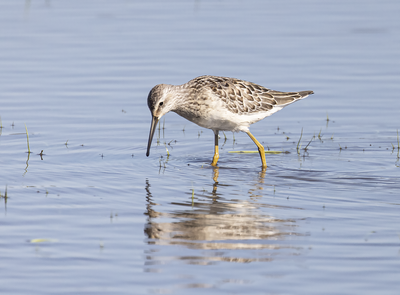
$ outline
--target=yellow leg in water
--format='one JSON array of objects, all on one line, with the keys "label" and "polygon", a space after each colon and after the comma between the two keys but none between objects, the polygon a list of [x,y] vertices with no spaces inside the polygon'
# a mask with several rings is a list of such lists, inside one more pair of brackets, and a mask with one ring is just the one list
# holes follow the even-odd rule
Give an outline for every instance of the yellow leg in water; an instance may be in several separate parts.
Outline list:
[{"label": "yellow leg in water", "polygon": [[211,164],[212,166],[216,166],[217,163],[219,158],[219,154],[218,141],[218,131],[215,131],[215,150],[213,160]]},{"label": "yellow leg in water", "polygon": [[267,167],[265,155],[265,151],[264,148],[250,132],[248,130],[247,134],[253,141],[253,142],[257,145],[259,152],[261,158],[262,166],[264,169]]}]

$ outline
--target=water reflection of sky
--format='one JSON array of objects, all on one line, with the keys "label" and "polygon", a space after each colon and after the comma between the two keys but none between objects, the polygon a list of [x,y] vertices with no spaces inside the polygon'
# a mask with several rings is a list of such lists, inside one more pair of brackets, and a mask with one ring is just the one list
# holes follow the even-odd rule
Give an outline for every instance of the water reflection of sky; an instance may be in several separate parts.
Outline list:
[{"label": "water reflection of sky", "polygon": [[[376,289],[388,294],[398,289],[399,160],[396,130],[399,126],[400,28],[398,18],[400,7],[399,1],[268,1],[151,1],[27,1],[0,2],[0,5],[0,159],[1,242],[0,291],[9,294],[38,292],[52,294],[66,290],[74,293],[89,289],[100,294],[106,289],[114,293],[180,293],[229,292],[260,294],[273,293],[342,294],[376,294]],[[173,114],[168,114],[154,140],[151,157],[146,158],[145,151],[150,121],[146,100],[149,90],[158,83],[181,84],[203,74],[230,76],[248,80],[276,90],[291,91],[311,89],[315,94],[252,126],[251,132],[269,149],[290,152],[278,155],[267,155],[268,168],[264,175],[260,169],[258,155],[232,154],[227,152],[255,149],[245,134],[221,134],[219,169],[215,170],[208,165],[213,153],[213,134]],[[26,153],[25,122],[29,130],[31,154]],[[300,153],[295,149],[303,129]],[[47,237],[48,243],[27,243]]]}]

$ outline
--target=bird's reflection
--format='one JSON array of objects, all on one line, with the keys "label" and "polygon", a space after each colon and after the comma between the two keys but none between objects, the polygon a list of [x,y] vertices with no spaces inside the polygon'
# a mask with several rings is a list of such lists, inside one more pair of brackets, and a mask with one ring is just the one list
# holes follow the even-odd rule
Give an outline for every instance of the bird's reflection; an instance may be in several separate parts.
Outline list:
[{"label": "bird's reflection", "polygon": [[[288,242],[278,243],[294,235],[299,235],[296,220],[292,219],[280,219],[267,214],[268,210],[275,210],[283,207],[260,201],[261,193],[256,193],[263,189],[265,178],[265,170],[258,175],[253,188],[249,190],[249,197],[244,200],[231,199],[223,195],[224,188],[229,185],[219,183],[220,169],[214,166],[212,173],[212,191],[204,194],[199,193],[194,195],[194,201],[189,201],[187,196],[183,197],[187,202],[170,203],[174,209],[164,210],[165,206],[159,206],[151,192],[150,180],[146,180],[146,194],[147,206],[145,214],[149,217],[144,229],[149,245],[181,245],[190,249],[209,250],[213,253],[204,252],[194,258],[174,256],[174,259],[184,260],[189,263],[208,264],[217,261],[251,262],[258,261],[270,261],[277,256],[275,252],[286,248],[283,255],[299,255],[300,248],[292,247]],[[251,257],[244,257],[243,253],[232,256],[232,251],[227,256],[224,250],[241,250],[250,250],[261,249],[269,252]],[[159,259],[159,252],[154,252],[153,255],[147,255],[147,265],[154,265],[153,261]],[[223,190],[218,194],[217,189]]]}]

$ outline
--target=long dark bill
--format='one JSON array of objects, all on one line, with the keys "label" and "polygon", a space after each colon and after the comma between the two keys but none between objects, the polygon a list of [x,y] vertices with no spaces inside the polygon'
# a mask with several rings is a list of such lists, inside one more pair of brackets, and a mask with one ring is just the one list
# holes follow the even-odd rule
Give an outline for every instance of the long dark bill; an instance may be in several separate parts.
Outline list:
[{"label": "long dark bill", "polygon": [[156,129],[157,124],[159,120],[160,119],[154,116],[153,115],[152,119],[150,131],[149,136],[147,150],[146,156],[148,157],[150,153],[150,150],[153,137],[155,129]]}]

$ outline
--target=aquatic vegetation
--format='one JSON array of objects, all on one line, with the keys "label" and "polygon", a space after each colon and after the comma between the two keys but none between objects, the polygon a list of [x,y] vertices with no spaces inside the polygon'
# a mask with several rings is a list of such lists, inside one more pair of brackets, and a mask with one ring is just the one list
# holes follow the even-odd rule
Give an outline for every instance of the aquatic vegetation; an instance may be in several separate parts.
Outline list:
[{"label": "aquatic vegetation", "polygon": [[31,153],[29,143],[29,136],[26,124],[25,125],[26,132],[27,140],[28,153]]}]

